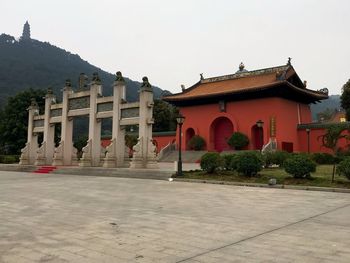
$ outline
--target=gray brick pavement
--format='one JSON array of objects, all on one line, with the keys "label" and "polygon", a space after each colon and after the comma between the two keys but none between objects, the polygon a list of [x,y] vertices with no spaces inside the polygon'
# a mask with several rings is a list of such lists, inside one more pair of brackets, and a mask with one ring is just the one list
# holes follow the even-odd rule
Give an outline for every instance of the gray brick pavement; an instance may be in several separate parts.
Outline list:
[{"label": "gray brick pavement", "polygon": [[221,185],[197,184],[151,180],[63,175],[42,175],[12,172],[0,172],[0,262],[350,262],[350,195],[341,193],[314,192],[291,190],[252,188]]}]

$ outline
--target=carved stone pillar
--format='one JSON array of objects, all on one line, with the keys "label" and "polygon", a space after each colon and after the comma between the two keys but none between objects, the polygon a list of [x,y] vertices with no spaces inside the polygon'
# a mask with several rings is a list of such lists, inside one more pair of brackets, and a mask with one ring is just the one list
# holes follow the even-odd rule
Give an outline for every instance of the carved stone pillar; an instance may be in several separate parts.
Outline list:
[{"label": "carved stone pillar", "polygon": [[42,165],[46,165],[46,143],[45,140],[37,151],[36,159],[34,164],[38,166]]},{"label": "carved stone pillar", "polygon": [[159,167],[158,166],[155,156],[155,146],[153,145],[152,132],[152,124],[154,123],[153,116],[153,104],[154,106],[153,97],[153,91],[152,87],[149,82],[147,77],[144,77],[142,85],[140,91],[139,126],[139,134],[138,143],[133,147],[134,152],[130,167],[131,168],[151,168],[155,169]]},{"label": "carved stone pillar", "polygon": [[25,165],[34,164],[36,156],[36,152],[38,149],[38,140],[37,135],[33,133],[34,125],[34,115],[38,115],[39,113],[39,108],[35,99],[32,99],[31,104],[28,108],[28,125],[27,142],[25,146],[21,151],[20,161],[19,164],[21,165]]},{"label": "carved stone pillar", "polygon": [[92,141],[93,140],[89,139],[86,146],[82,148],[82,153],[83,151],[82,158],[80,159],[79,166],[86,167],[92,166]]},{"label": "carved stone pillar", "polygon": [[90,102],[89,125],[89,140],[91,149],[91,166],[99,166],[101,157],[101,119],[96,119],[97,111],[97,97],[102,95],[102,88],[98,74],[94,72],[90,90]]},{"label": "carved stone pillar", "polygon": [[126,98],[125,93],[126,95],[125,88],[125,82],[121,72],[117,72],[116,79],[114,83],[113,96],[113,114],[112,133],[112,137],[111,144],[106,148],[107,150],[106,158],[105,158],[103,166],[106,167],[122,167],[125,165],[124,161],[125,133],[125,129],[120,126],[121,112],[120,106],[122,102]]},{"label": "carved stone pillar", "polygon": [[49,88],[47,93],[45,97],[45,111],[44,116],[45,114],[44,121],[44,136],[43,141],[46,142],[45,159],[46,164],[51,165],[53,160],[54,150],[55,147],[54,138],[55,127],[54,124],[50,124],[51,106],[54,101],[55,101],[55,97],[53,94],[52,89]]},{"label": "carved stone pillar", "polygon": [[69,107],[69,95],[73,93],[70,80],[66,80],[66,84],[63,90],[62,112],[62,118],[61,135],[61,139],[60,146],[62,143],[62,151],[63,165],[71,165],[72,163],[72,159],[73,143],[72,139],[73,133],[73,118],[68,117]]},{"label": "carved stone pillar", "polygon": [[57,166],[59,166],[64,165],[63,160],[64,141],[61,140],[58,147],[55,148],[54,153],[53,161],[52,165]]}]

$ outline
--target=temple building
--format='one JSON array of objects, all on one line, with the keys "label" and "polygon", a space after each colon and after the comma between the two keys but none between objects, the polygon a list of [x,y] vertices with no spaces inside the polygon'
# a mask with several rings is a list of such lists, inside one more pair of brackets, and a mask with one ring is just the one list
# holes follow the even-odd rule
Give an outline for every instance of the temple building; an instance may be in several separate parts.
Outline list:
[{"label": "temple building", "polygon": [[[245,149],[250,150],[259,150],[263,149],[282,150],[290,152],[307,151],[305,124],[313,123],[309,104],[315,103],[328,98],[328,89],[322,89],[317,91],[306,88],[306,81],[302,81],[288,58],[288,63],[285,65],[250,71],[246,70],[242,62],[239,66],[238,71],[233,74],[208,78],[204,78],[201,73],[200,80],[192,86],[179,93],[163,97],[164,100],[178,107],[182,115],[186,117],[183,127],[183,137],[182,150],[189,150],[188,142],[195,134],[205,138],[207,151],[227,151],[232,149],[227,142],[233,132],[242,132],[249,138],[249,144]],[[315,147],[315,151],[319,151],[319,147]]]}]

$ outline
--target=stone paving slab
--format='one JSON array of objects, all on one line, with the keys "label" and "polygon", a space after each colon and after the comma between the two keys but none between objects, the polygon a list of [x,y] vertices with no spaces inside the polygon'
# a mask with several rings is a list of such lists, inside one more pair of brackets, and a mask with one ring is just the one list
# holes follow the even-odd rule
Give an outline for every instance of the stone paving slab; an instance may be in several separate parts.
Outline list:
[{"label": "stone paving slab", "polygon": [[226,185],[198,184],[152,180],[48,174],[39,174],[12,172],[0,172],[0,262],[253,262],[350,262],[350,195],[342,193],[314,192],[280,189],[251,188]]}]

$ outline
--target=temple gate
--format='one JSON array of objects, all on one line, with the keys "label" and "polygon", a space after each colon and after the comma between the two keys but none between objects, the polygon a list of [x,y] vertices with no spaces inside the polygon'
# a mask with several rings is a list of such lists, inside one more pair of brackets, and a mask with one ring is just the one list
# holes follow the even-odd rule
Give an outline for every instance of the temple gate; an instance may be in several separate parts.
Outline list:
[{"label": "temple gate", "polygon": [[[158,168],[156,157],[156,148],[152,139],[153,109],[153,90],[146,76],[140,88],[139,102],[126,102],[126,88],[124,79],[121,72],[117,72],[113,88],[113,96],[102,97],[102,86],[98,74],[94,73],[88,90],[80,90],[73,92],[71,82],[67,79],[63,92],[62,103],[56,103],[56,99],[50,88],[45,98],[45,113],[40,116],[37,104],[34,99],[28,109],[29,114],[27,143],[21,151],[20,164],[25,165],[31,164],[38,165],[77,165],[82,166],[125,167],[129,166],[125,161],[125,127],[129,125],[139,125],[138,143],[133,147],[133,157],[130,164],[130,168]],[[82,149],[83,155],[78,163],[77,150],[73,146],[73,118],[77,116],[89,116],[89,131],[87,145]],[[113,119],[111,144],[105,149],[101,149],[101,121],[104,117]],[[61,139],[59,145],[55,147],[54,139],[55,123],[61,123]],[[39,148],[38,133],[43,133],[43,142]]]}]

